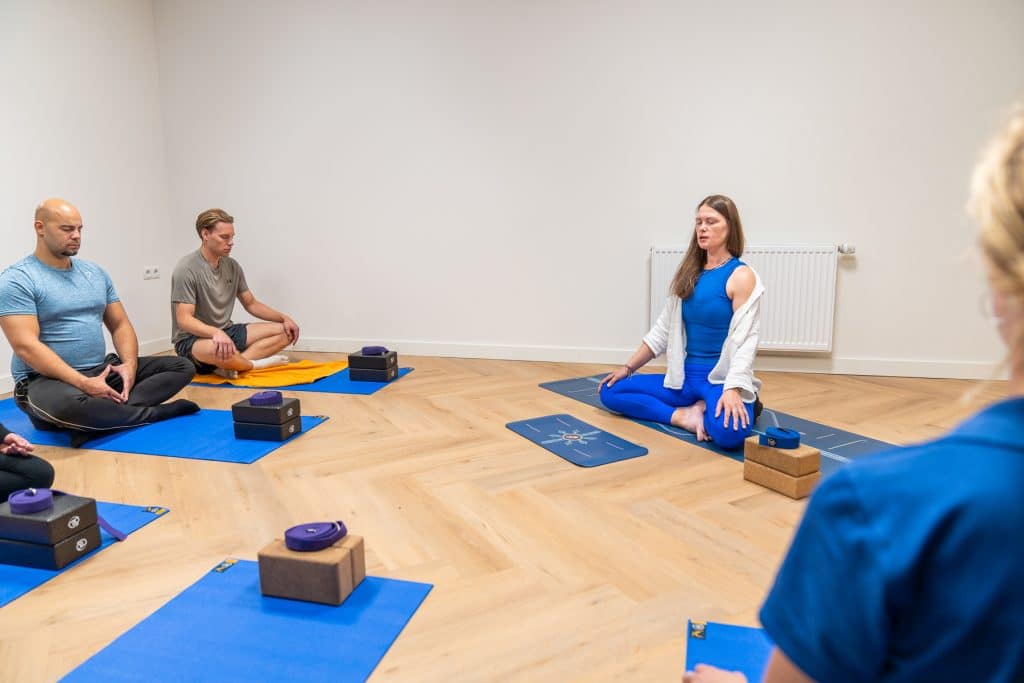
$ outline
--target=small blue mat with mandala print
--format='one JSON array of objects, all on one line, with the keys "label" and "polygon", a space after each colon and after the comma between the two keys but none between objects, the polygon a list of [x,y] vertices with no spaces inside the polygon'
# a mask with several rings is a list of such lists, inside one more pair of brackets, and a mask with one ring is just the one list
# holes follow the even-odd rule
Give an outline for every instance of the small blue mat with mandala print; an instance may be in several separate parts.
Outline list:
[{"label": "small blue mat with mandala print", "polygon": [[507,428],[564,459],[580,467],[592,467],[646,455],[648,449],[597,428],[567,414],[559,414],[508,423]]}]

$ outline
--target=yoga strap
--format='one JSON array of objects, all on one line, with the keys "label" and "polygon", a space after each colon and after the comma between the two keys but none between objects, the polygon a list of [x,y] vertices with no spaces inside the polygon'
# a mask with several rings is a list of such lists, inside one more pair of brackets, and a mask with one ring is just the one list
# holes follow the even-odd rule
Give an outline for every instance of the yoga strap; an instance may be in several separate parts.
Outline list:
[{"label": "yoga strap", "polygon": [[249,400],[251,405],[256,406],[264,406],[281,405],[283,402],[282,392],[278,391],[261,391],[252,395]]},{"label": "yoga strap", "polygon": [[47,489],[37,489],[31,488],[12,493],[9,497],[8,501],[10,505],[11,512],[17,514],[29,514],[42,511],[49,509],[53,506],[53,494],[51,490]]},{"label": "yoga strap", "polygon": [[799,447],[800,443],[800,433],[795,430],[778,427],[768,427],[765,431],[759,438],[760,445],[784,449],[795,449]]},{"label": "yoga strap", "polygon": [[[68,495],[63,492],[44,488],[37,489],[32,488],[13,492],[8,499],[12,513],[17,514],[30,514],[47,510],[53,508],[53,499],[55,495]],[[121,542],[126,539],[126,534],[112,526],[97,513],[97,522],[100,527]]]},{"label": "yoga strap", "polygon": [[381,356],[385,355],[389,352],[387,348],[383,346],[363,346],[360,353],[364,356]]},{"label": "yoga strap", "polygon": [[331,546],[347,534],[347,529],[342,521],[322,522],[302,524],[287,529],[285,533],[285,544],[288,549],[301,552],[318,551]]}]

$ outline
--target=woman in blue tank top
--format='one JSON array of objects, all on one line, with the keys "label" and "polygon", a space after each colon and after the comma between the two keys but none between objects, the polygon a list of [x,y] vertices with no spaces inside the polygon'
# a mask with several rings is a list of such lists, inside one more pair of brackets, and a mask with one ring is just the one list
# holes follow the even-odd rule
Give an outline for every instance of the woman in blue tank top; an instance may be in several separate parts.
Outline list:
[{"label": "woman in blue tank top", "polygon": [[[599,397],[607,408],[630,417],[668,424],[696,433],[698,440],[709,440],[726,449],[740,448],[753,429],[754,406],[760,385],[752,373],[760,322],[760,299],[764,289],[755,271],[740,260],[744,246],[742,225],[734,201],[722,195],[711,195],[698,203],[694,230],[687,253],[676,272],[663,312],[628,362],[602,379]],[[634,374],[643,364],[666,352],[668,370],[663,374]]]}]

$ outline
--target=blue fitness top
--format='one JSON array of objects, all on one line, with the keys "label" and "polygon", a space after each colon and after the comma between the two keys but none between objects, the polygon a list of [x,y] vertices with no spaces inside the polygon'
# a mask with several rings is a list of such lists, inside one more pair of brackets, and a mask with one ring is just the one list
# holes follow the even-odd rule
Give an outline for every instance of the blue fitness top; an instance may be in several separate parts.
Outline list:
[{"label": "blue fitness top", "polygon": [[[71,268],[64,270],[45,265],[33,254],[6,269],[0,276],[0,316],[21,315],[37,316],[39,326],[39,339],[75,370],[84,370],[100,364],[105,357],[106,345],[103,333],[103,315],[108,304],[120,301],[111,280],[106,272],[98,265],[78,258],[71,259]],[[16,354],[12,354],[11,372],[17,382],[33,370]]]},{"label": "blue fitness top", "polygon": [[781,650],[810,678],[831,683],[878,681],[887,683],[957,681],[1024,682],[1024,507],[1024,444],[1020,437],[1024,416],[1024,398],[1016,397],[990,406],[944,437],[930,443],[886,452],[849,464],[823,482],[816,491],[759,617],[764,627]]},{"label": "blue fitness top", "polygon": [[732,302],[726,292],[726,282],[735,270],[745,264],[735,256],[714,269],[704,271],[699,275],[691,296],[681,302],[682,316],[686,339],[686,362],[701,365],[714,366],[718,361],[727,336],[733,313]]}]

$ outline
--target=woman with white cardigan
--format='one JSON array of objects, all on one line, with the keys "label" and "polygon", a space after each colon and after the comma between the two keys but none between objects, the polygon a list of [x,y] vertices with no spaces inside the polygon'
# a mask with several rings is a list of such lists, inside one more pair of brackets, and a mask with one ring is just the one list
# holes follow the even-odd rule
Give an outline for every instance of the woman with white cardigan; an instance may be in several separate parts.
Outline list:
[{"label": "woman with white cardigan", "polygon": [[[668,424],[696,433],[698,440],[711,441],[724,449],[740,448],[753,429],[755,403],[760,386],[752,371],[760,327],[760,303],[764,288],[755,270],[740,260],[744,246],[742,224],[734,202],[724,195],[712,195],[699,202],[690,246],[674,277],[664,310],[635,353],[623,366],[608,374],[600,384],[600,398],[606,407],[629,417]],[[667,356],[666,374],[633,374],[641,367],[664,352]]]}]

